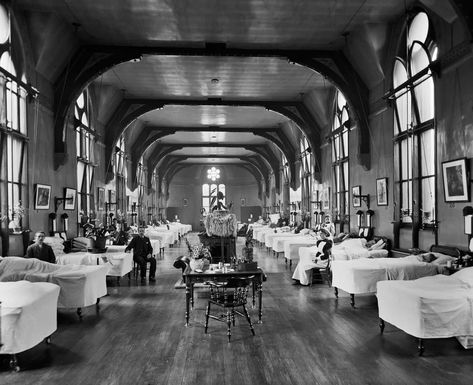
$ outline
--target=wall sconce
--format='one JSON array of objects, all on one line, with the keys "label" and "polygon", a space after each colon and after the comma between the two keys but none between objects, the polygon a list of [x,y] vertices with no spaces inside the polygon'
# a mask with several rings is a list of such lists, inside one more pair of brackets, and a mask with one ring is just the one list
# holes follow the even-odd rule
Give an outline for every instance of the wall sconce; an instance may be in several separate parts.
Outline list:
[{"label": "wall sconce", "polygon": [[374,216],[375,212],[372,210],[367,210],[366,215],[366,226],[370,228],[372,227],[372,216]]},{"label": "wall sconce", "polygon": [[464,233],[471,236],[473,233],[473,207],[471,206],[466,206],[463,208],[464,224]]},{"label": "wall sconce", "polygon": [[63,213],[61,216],[62,220],[63,218],[64,226],[64,230],[67,234],[68,228],[68,215],[67,213]]},{"label": "wall sconce", "polygon": [[363,216],[364,218],[364,212],[362,210],[358,210],[356,213],[357,219],[357,226],[360,227],[362,226]]},{"label": "wall sconce", "polygon": [[370,194],[365,194],[367,195],[353,195],[353,198],[359,198],[360,200],[365,202],[368,209],[370,208]]},{"label": "wall sconce", "polygon": [[310,202],[316,206],[316,209],[321,209],[322,202],[319,200],[315,201],[312,201]]},{"label": "wall sconce", "polygon": [[52,232],[50,233],[55,234],[53,233],[57,232],[57,226],[56,217],[57,217],[56,213],[51,213],[50,212],[49,217],[52,221]]}]

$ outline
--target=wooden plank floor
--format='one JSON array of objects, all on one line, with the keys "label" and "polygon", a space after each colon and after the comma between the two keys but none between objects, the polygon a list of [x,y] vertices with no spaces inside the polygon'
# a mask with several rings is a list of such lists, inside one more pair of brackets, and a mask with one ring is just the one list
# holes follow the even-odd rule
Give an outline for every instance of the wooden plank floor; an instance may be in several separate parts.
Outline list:
[{"label": "wooden plank floor", "polygon": [[[196,298],[196,305],[191,314],[191,326],[184,327],[184,289],[173,289],[181,273],[171,265],[176,257],[185,253],[185,243],[180,246],[166,249],[165,257],[158,261],[158,276],[155,284],[123,280],[120,287],[110,280],[107,297],[101,300],[100,314],[96,314],[93,306],[84,310],[84,321],[79,323],[74,311],[60,310],[58,318],[58,328],[49,346],[43,343],[19,356],[23,371],[17,373],[9,371],[7,359],[3,359],[0,366],[0,384],[70,385],[87,384],[171,384],[222,385],[279,384],[471,384],[473,351],[464,350],[455,339],[435,340],[427,341],[425,356],[418,358],[415,339],[388,324],[383,337],[379,333],[376,300],[374,296],[357,296],[357,309],[350,308],[348,295],[343,292],[337,301],[331,289],[323,285],[307,287],[293,285],[290,271],[282,258],[276,259],[262,248],[256,251],[256,258],[260,266],[267,272],[268,280],[264,285],[263,324],[255,324],[256,337],[252,336],[245,319],[238,319],[234,329],[231,343],[227,343],[225,324],[210,320],[209,335],[203,334],[205,298]],[[256,309],[250,309],[252,320],[257,321]]]}]

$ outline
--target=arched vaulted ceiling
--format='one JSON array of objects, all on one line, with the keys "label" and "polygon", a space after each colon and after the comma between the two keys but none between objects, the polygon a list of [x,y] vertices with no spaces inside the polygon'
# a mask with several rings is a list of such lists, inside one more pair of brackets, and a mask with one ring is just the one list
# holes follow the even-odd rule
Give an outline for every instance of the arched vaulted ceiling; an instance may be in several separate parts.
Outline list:
[{"label": "arched vaulted ceiling", "polygon": [[[249,169],[256,175],[269,170],[277,174],[283,153],[289,161],[293,186],[298,142],[291,127],[296,127],[307,137],[315,158],[315,171],[319,171],[319,150],[330,114],[329,96],[333,87],[339,88],[349,102],[359,137],[358,153],[360,162],[365,168],[370,169],[370,148],[368,120],[368,89],[359,73],[380,67],[376,60],[383,60],[376,51],[365,56],[371,59],[364,64],[361,56],[356,69],[347,56],[347,37],[354,31],[369,31],[368,25],[378,25],[389,29],[389,22],[405,13],[414,1],[398,0],[386,1],[346,0],[329,1],[315,0],[275,0],[267,3],[256,0],[239,0],[238,3],[208,0],[192,2],[183,1],[109,0],[16,0],[15,9],[23,12],[35,46],[38,68],[42,68],[43,58],[58,56],[57,68],[53,68],[52,59],[45,68],[51,68],[51,73],[43,75],[54,82],[55,140],[54,146],[56,166],[65,162],[67,151],[64,134],[73,103],[83,89],[93,83],[97,99],[109,99],[111,89],[116,97],[107,106],[106,120],[100,122],[105,128],[106,162],[110,162],[118,138],[127,130],[134,130],[127,148],[134,167],[142,156],[146,159],[149,173],[154,167],[165,168],[175,159],[180,163],[223,162],[228,159]],[[468,1],[425,0],[426,5],[454,19],[454,9],[472,8]],[[73,51],[65,59],[62,38]],[[55,37],[49,31],[66,30],[68,24],[70,32]],[[471,18],[465,21],[471,27]]]}]

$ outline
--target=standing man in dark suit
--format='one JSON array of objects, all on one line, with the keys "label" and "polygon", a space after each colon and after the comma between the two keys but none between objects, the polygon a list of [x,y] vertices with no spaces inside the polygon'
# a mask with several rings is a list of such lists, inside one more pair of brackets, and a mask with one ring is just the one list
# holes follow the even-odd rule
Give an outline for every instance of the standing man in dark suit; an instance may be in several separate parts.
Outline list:
[{"label": "standing man in dark suit", "polygon": [[56,258],[54,252],[50,246],[44,243],[45,233],[41,231],[35,232],[34,244],[28,246],[26,254],[26,258],[35,258],[47,262],[52,263],[56,263]]},{"label": "standing man in dark suit", "polygon": [[147,264],[149,261],[150,265],[149,282],[155,282],[156,264],[156,260],[152,257],[153,251],[151,244],[150,239],[144,235],[145,231],[144,227],[139,227],[139,235],[134,237],[130,242],[126,248],[124,252],[128,252],[133,248],[133,260],[140,265],[141,278],[141,282],[145,282],[146,278],[146,270]]}]

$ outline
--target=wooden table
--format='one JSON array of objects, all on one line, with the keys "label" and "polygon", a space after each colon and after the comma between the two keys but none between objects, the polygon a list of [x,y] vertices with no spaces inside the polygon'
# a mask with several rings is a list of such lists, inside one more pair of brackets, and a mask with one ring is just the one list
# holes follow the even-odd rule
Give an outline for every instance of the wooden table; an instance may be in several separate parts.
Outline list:
[{"label": "wooden table", "polygon": [[185,325],[189,326],[190,308],[194,306],[194,283],[203,283],[209,281],[215,281],[219,282],[226,281],[232,278],[242,278],[254,276],[253,280],[252,302],[254,308],[256,305],[256,292],[258,295],[258,323],[262,323],[262,285],[264,278],[264,273],[262,269],[258,268],[257,270],[251,271],[237,271],[217,272],[212,270],[208,270],[202,273],[198,273],[189,269],[182,274],[186,285],[186,311],[185,315],[186,321]]}]

